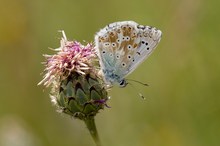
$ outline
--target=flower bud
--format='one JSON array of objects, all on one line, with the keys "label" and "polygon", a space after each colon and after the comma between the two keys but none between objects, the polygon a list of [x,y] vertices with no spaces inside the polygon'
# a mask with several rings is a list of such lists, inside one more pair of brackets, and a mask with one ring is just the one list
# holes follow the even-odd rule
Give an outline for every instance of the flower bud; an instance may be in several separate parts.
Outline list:
[{"label": "flower bud", "polygon": [[107,93],[103,79],[102,75],[99,74],[99,67],[98,58],[96,54],[95,50],[92,44],[84,46],[78,42],[68,41],[63,31],[63,37],[61,40],[61,47],[57,49],[53,49],[58,53],[54,55],[44,55],[46,58],[45,66],[46,66],[44,79],[38,84],[44,84],[46,87],[51,86],[51,99],[54,104],[58,107],[58,111],[62,112],[80,119],[84,119],[90,116],[95,116],[99,110],[104,108],[108,99]]},{"label": "flower bud", "polygon": [[101,108],[102,110],[106,104],[107,99],[107,92],[103,86],[101,82],[101,79],[95,75],[96,74],[91,72],[89,73],[84,74],[86,75],[81,75],[77,73],[73,73],[71,74],[65,79],[60,82],[60,84],[57,89],[53,90],[55,91],[52,96],[52,100],[55,101],[56,105],[57,105],[61,112],[65,113],[80,119],[84,119],[88,117],[89,116],[95,116]]}]

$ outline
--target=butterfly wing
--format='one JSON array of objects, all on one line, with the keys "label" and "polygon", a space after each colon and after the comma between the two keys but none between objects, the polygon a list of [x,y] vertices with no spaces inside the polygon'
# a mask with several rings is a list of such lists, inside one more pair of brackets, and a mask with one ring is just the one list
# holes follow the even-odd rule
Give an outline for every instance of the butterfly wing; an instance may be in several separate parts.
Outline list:
[{"label": "butterfly wing", "polygon": [[127,71],[125,76],[126,76],[135,70],[142,62],[148,58],[150,54],[154,51],[161,39],[162,33],[162,32],[154,27],[138,25],[134,28],[137,29],[138,33],[137,37],[135,42],[137,43],[133,44],[133,46],[135,46],[137,45],[137,47],[132,49],[135,49],[135,52],[132,57],[132,61],[129,62],[128,70]]},{"label": "butterfly wing", "polygon": [[125,21],[121,22],[118,22],[110,24],[103,29],[100,30],[95,37],[96,48],[100,59],[100,64],[104,74],[106,81],[112,83],[116,82],[120,82],[126,76],[136,69],[135,68],[149,56],[155,48],[159,42],[161,37],[161,31],[157,30],[158,29],[152,27],[139,25],[135,22],[131,21]]},{"label": "butterfly wing", "polygon": [[[123,26],[131,25],[128,23],[132,23],[134,25],[138,25],[134,22],[126,21],[122,22],[118,22],[110,24],[104,28],[99,31],[95,37],[96,48],[100,59],[100,63],[106,82],[110,83],[110,84],[121,81],[125,75],[126,70],[127,72],[126,64],[127,64],[124,60],[124,55],[126,55],[128,49],[126,48],[128,45],[127,40],[128,42],[128,37],[125,36],[124,31],[123,29],[127,29]],[[128,50],[131,51],[133,50]]]}]

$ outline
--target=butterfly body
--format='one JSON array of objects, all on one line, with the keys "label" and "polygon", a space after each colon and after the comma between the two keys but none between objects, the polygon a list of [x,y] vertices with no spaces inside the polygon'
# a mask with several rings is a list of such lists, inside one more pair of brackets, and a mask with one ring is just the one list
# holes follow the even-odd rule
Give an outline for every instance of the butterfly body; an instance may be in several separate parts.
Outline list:
[{"label": "butterfly body", "polygon": [[124,78],[129,74],[135,70],[139,64],[145,60],[152,52],[160,41],[162,33],[161,31],[153,27],[140,25],[133,21],[124,21],[112,23],[108,25],[97,33],[95,37],[95,43],[98,54],[100,61],[100,65],[103,72],[106,83],[110,85],[117,84],[122,87],[126,86],[126,82]]}]

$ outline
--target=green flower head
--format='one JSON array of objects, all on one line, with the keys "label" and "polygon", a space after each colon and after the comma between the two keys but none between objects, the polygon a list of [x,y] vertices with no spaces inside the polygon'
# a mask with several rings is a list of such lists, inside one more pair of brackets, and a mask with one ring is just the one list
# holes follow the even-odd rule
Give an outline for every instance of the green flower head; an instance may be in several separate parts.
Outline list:
[{"label": "green flower head", "polygon": [[104,108],[108,99],[107,92],[103,79],[102,75],[99,74],[99,67],[98,58],[95,51],[93,46],[90,42],[85,46],[78,42],[74,41],[68,41],[66,37],[64,32],[62,30],[63,36],[61,42],[61,46],[55,50],[57,54],[51,55],[44,55],[46,59],[44,63],[46,68],[44,69],[45,74],[43,80],[38,84],[42,84],[47,87],[51,85],[51,99],[54,104],[58,107],[58,111],[65,113],[80,119],[83,119],[89,116],[95,116],[99,110]]}]

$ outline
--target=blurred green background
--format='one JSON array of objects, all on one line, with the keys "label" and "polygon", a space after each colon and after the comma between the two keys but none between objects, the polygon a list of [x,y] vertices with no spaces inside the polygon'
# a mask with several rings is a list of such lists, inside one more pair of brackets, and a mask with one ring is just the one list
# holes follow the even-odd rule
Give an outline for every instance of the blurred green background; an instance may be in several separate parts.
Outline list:
[{"label": "blurred green background", "polygon": [[[128,77],[151,85],[147,88],[138,84],[134,85],[136,89],[129,86],[123,89],[115,87],[109,92],[112,98],[108,104],[112,108],[107,108],[96,116],[97,127],[104,146],[220,146],[220,140],[220,36],[220,17],[219,0],[137,0],[133,1],[117,0],[106,1],[102,0],[93,0],[89,1],[71,0],[0,0],[0,64],[1,68],[0,75],[0,146],[95,146],[83,122],[58,114],[49,99],[49,90],[36,85],[43,78],[40,74],[44,68],[40,63],[44,60],[42,54],[54,54],[48,47],[55,48],[59,46],[59,39],[62,35],[57,31],[63,29],[69,39],[93,41],[95,32],[109,23],[117,21],[132,20],[142,24],[155,26],[163,31],[163,37],[157,49],[139,68]],[[147,98],[143,100],[138,96],[139,91]]]}]

